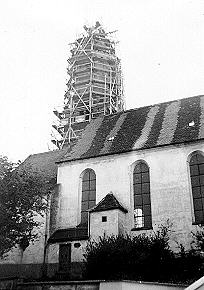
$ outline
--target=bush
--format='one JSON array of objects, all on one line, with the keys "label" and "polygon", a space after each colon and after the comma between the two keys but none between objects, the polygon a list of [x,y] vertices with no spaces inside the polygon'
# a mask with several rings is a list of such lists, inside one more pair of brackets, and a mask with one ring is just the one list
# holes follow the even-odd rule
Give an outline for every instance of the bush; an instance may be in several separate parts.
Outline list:
[{"label": "bush", "polygon": [[150,281],[166,280],[169,274],[169,267],[171,267],[173,254],[168,245],[168,229],[162,226],[158,231],[150,236],[143,234],[133,237],[128,236],[130,235],[122,236],[123,235],[106,237],[100,237],[98,241],[90,241],[87,246],[85,254],[86,264],[86,279],[129,279]]},{"label": "bush", "polygon": [[143,281],[147,281],[170,282],[174,283],[179,282],[191,282],[203,275],[203,258],[192,250],[187,252],[181,245],[179,254],[175,255],[171,250],[169,246],[169,227],[161,226],[158,230],[151,235],[141,234],[134,237],[118,235],[120,236],[100,237],[98,241],[90,241],[88,242],[84,256],[86,260],[86,270],[84,278],[87,279],[97,279],[114,280],[127,279]]},{"label": "bush", "polygon": [[197,254],[194,250],[189,250],[191,251],[186,251],[183,253],[179,253],[179,255],[173,258],[173,268],[171,274],[171,280],[174,282],[182,282],[189,283],[189,284],[202,277],[203,276],[204,268],[204,262],[203,257]]},{"label": "bush", "polygon": [[201,225],[199,228],[200,229],[195,232],[192,232],[193,239],[192,246],[195,250],[200,250],[198,251],[204,252],[204,229]]}]

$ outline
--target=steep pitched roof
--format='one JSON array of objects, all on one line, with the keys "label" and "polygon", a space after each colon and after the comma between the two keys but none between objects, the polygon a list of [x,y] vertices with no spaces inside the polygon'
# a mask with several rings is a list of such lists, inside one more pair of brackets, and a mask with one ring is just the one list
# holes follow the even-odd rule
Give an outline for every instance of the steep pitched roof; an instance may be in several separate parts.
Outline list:
[{"label": "steep pitched roof", "polygon": [[123,207],[112,193],[110,193],[106,195],[96,206],[89,210],[89,212],[97,212],[111,210],[115,209],[119,209],[124,212],[126,213],[129,211]]},{"label": "steep pitched roof", "polygon": [[54,232],[50,237],[48,240],[48,243],[55,243],[71,241],[84,240],[88,239],[88,228],[69,228],[67,229],[59,229]]},{"label": "steep pitched roof", "polygon": [[67,151],[67,149],[63,149],[61,150],[49,151],[47,152],[35,154],[28,156],[23,163],[19,166],[19,170],[22,168],[28,168],[26,167],[33,169],[34,171],[36,170],[40,172],[49,179],[55,178],[57,175],[57,166],[56,161],[60,160],[60,158],[62,158]]},{"label": "steep pitched roof", "polygon": [[197,96],[195,97],[187,98],[158,104],[130,110],[112,115],[99,117],[93,120],[88,124],[83,133],[81,138],[76,145],[71,148],[65,155],[60,162],[96,157],[104,155],[113,154],[135,150],[150,148],[160,146],[200,140],[204,138],[204,96]]}]

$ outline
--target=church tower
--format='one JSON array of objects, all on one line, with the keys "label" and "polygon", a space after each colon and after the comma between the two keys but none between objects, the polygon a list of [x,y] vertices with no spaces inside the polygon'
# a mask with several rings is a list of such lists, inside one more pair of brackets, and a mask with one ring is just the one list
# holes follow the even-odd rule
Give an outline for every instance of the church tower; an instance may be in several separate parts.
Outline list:
[{"label": "church tower", "polygon": [[106,33],[98,21],[95,26],[91,27],[84,26],[84,34],[74,42],[70,44],[70,57],[68,60],[68,77],[67,90],[64,97],[64,103],[62,111],[54,110],[54,114],[58,117],[58,122],[52,126],[56,131],[57,134],[54,134],[52,141],[58,148],[63,148],[69,144],[70,142],[79,138],[82,132],[90,120],[101,115],[107,115],[122,111],[124,110],[123,88],[121,68],[121,64],[120,60],[115,53],[115,47],[116,43],[112,38],[113,32]]}]

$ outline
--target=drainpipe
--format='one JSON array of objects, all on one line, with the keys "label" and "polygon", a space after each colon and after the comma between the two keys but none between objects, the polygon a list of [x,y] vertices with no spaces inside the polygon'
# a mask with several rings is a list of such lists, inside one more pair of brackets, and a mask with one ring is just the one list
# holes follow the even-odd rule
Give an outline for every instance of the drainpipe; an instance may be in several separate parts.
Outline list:
[{"label": "drainpipe", "polygon": [[90,211],[88,211],[88,237],[90,237]]},{"label": "drainpipe", "polygon": [[49,228],[50,214],[51,195],[51,192],[49,192],[47,196],[47,204],[45,216],[46,216],[45,221],[45,227],[44,244],[44,249],[43,258],[42,273],[42,277],[46,277],[47,275],[47,252],[48,246],[49,244],[47,243],[48,239]]}]

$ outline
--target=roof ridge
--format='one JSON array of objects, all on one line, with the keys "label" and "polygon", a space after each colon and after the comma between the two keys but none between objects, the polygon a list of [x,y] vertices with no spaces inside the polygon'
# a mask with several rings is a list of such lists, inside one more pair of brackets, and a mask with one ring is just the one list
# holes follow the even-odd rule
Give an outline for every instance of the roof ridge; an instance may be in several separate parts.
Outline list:
[{"label": "roof ridge", "polygon": [[27,158],[31,156],[39,155],[52,154],[56,153],[58,150],[58,152],[62,152],[67,150],[67,148],[62,148],[64,149],[56,149],[42,152],[31,154],[27,157]]},{"label": "roof ridge", "polygon": [[[134,108],[130,108],[130,109],[118,112],[108,115],[105,115],[105,118],[107,118],[120,114],[127,112],[135,111],[141,109],[151,107],[153,107],[158,105],[158,106],[163,104],[164,105],[169,103],[169,104],[173,102],[177,102],[177,101],[190,99],[204,97],[204,95],[195,95],[197,96],[193,96],[184,98],[180,98],[167,101],[163,102],[155,103],[150,105],[146,105],[139,107]],[[102,117],[103,116],[99,116],[98,118]]]},{"label": "roof ridge", "polygon": [[119,209],[126,213],[128,212],[126,208],[121,205],[121,204],[111,191],[111,192],[106,195],[99,203],[92,208],[87,211],[92,212],[105,211],[109,210],[114,209]]}]

